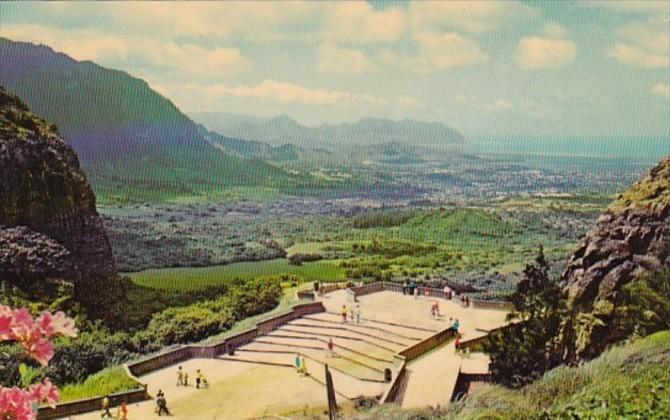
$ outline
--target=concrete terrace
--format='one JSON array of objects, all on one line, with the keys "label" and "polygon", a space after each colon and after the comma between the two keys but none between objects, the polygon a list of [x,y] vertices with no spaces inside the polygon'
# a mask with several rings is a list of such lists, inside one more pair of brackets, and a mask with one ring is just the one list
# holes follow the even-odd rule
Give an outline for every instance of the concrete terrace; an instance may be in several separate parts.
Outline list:
[{"label": "concrete terrace", "polygon": [[[396,374],[403,360],[394,355],[450,327],[450,318],[459,318],[462,341],[486,335],[486,331],[505,325],[505,310],[465,308],[459,302],[433,298],[406,296],[399,292],[381,291],[358,297],[362,315],[361,323],[342,322],[340,312],[343,304],[349,309],[355,307],[350,293],[339,289],[320,298],[327,312],[311,314],[292,320],[236,348],[233,354],[225,353],[209,359],[192,359],[179,363],[190,376],[190,387],[176,387],[176,364],[141,376],[140,380],[148,385],[148,392],[153,397],[160,388],[165,393],[174,419],[242,419],[274,414],[288,415],[309,408],[321,408],[327,406],[324,372],[325,363],[330,367],[339,405],[346,405],[357,397],[381,397],[390,385],[384,379],[384,370],[388,368]],[[402,383],[394,401],[407,408],[442,405],[448,403],[454,391],[459,370],[464,369],[474,372],[486,372],[488,363],[486,357],[472,355],[465,360],[455,353],[453,342],[449,342],[408,363]],[[154,401],[147,401],[129,406],[129,418],[155,418]],[[211,384],[210,389],[196,390],[193,385],[196,369],[201,369]],[[301,376],[295,371],[293,364],[296,353],[305,358],[309,376]],[[430,308],[435,299],[439,301],[441,315],[437,320],[431,316]],[[334,357],[329,357],[326,347],[329,339],[334,341]],[[85,415],[80,418],[100,418],[98,412]]]}]

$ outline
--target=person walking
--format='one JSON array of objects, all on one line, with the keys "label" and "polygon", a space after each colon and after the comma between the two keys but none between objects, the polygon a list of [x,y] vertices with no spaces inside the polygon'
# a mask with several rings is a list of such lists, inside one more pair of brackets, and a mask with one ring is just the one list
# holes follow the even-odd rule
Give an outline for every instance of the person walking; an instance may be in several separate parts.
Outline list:
[{"label": "person walking", "polygon": [[361,323],[361,311],[360,304],[357,304],[356,309],[356,323],[359,324]]},{"label": "person walking", "polygon": [[413,289],[414,294],[413,292],[414,299],[417,299],[418,297],[419,292],[419,288],[418,286],[414,286],[414,291]]},{"label": "person walking", "polygon": [[170,415],[169,411],[167,407],[167,402],[165,396],[165,395],[160,389],[156,400],[158,411],[158,416],[162,416],[164,414],[169,416]]},{"label": "person walking", "polygon": [[403,295],[406,295],[408,291],[408,282],[406,279],[403,283]]},{"label": "person walking", "polygon": [[189,377],[187,372],[184,372],[183,377],[183,386],[188,386],[188,379]]},{"label": "person walking", "polygon": [[196,389],[200,389],[202,378],[202,374],[200,370],[201,369],[197,369],[196,374],[196,379],[195,377],[196,385]]},{"label": "person walking", "polygon": [[110,400],[108,395],[107,395],[105,396],[104,396],[101,402],[101,410],[102,408],[101,418],[112,418],[112,415],[110,411]]},{"label": "person walking", "polygon": [[127,415],[128,411],[126,402],[124,400],[119,407],[117,413],[117,419],[120,420],[127,420]]},{"label": "person walking", "polygon": [[342,322],[343,323],[347,323],[347,313],[348,313],[346,305],[343,305],[341,310]]}]

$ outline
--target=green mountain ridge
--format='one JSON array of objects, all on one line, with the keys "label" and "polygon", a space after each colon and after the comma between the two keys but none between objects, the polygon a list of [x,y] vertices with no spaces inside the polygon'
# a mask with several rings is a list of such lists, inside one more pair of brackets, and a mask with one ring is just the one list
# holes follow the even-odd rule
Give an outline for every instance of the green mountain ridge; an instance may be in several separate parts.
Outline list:
[{"label": "green mountain ridge", "polygon": [[170,101],[151,89],[147,83],[124,72],[105,68],[89,61],[77,61],[46,46],[0,38],[0,83],[19,96],[38,114],[55,123],[66,140],[78,153],[83,167],[97,193],[109,199],[157,199],[204,195],[236,187],[285,188],[309,183],[310,177],[292,175],[282,169],[256,158],[250,159],[231,154],[216,148],[205,139],[197,126]]}]

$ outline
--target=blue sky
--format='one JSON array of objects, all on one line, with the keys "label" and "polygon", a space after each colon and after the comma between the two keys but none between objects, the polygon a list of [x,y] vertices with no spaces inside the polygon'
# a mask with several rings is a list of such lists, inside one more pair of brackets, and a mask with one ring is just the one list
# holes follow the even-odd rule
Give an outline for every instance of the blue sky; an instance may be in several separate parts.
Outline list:
[{"label": "blue sky", "polygon": [[473,138],[576,138],[669,139],[670,124],[670,1],[577,2],[573,1],[531,2],[498,1],[444,2],[346,2],[119,3],[0,3],[0,36],[46,44],[75,58],[92,60],[104,66],[121,69],[143,79],[187,112],[216,111],[263,116],[286,114],[307,125],[353,121],[366,116],[440,121]]}]

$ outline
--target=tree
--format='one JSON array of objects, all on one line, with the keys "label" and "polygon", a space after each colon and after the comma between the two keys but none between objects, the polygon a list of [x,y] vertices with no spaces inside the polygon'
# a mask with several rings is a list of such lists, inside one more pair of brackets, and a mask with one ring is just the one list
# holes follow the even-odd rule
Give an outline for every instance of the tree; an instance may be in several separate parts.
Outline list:
[{"label": "tree", "polygon": [[491,358],[490,370],[495,380],[507,386],[520,387],[538,378],[545,372],[559,363],[559,359],[554,351],[554,344],[565,309],[565,297],[557,282],[550,278],[548,266],[541,246],[534,264],[528,264],[524,271],[524,279],[517,284],[517,288],[512,298],[515,310],[507,317],[511,321],[517,320],[506,328],[493,334],[484,346]]}]

